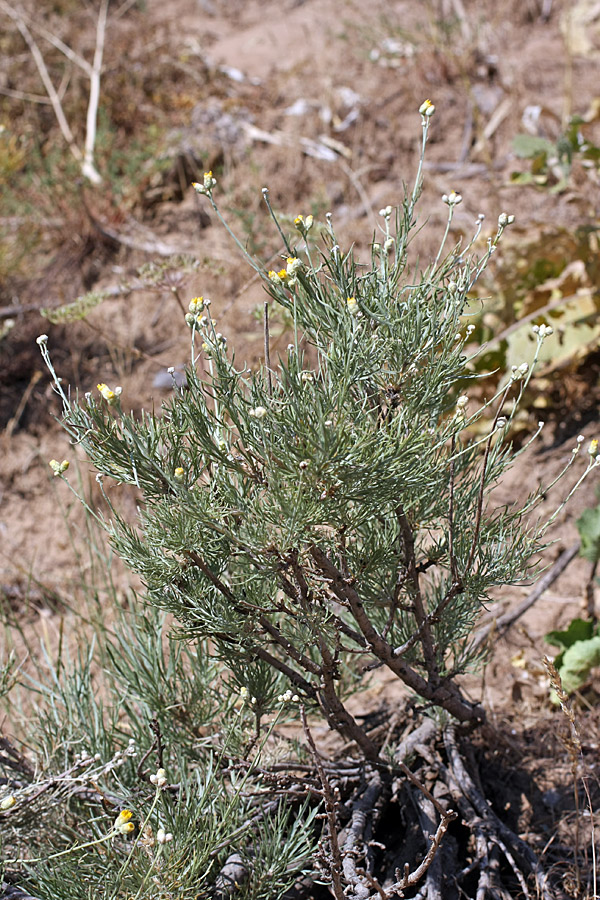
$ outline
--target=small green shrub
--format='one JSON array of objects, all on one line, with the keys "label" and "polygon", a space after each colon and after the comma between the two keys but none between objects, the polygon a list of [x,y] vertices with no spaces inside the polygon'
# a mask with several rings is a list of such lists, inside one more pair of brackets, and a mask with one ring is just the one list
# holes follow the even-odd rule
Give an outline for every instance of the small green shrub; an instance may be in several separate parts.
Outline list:
[{"label": "small green shrub", "polygon": [[[86,790],[69,792],[69,815],[56,808],[38,847],[48,863],[32,868],[47,897],[61,894],[66,879],[76,879],[76,897],[207,897],[218,891],[233,850],[241,859],[239,896],[254,900],[279,897],[313,852],[337,898],[361,882],[352,865],[340,869],[332,794],[298,774],[311,758],[307,717],[321,717],[353,747],[357,758],[383,772],[394,771],[394,745],[384,746],[359,720],[352,702],[371,668],[386,666],[429,714],[477,724],[486,714],[461,688],[460,675],[483,662],[472,642],[473,627],[492,590],[534,576],[532,556],[541,549],[554,515],[535,518],[543,489],[508,506],[495,506],[492,489],[525,448],[515,453],[507,436],[549,327],[537,325],[535,355],[509,373],[494,396],[480,403],[461,391],[476,380],[469,372],[471,329],[465,316],[468,295],[513,218],[504,214],[480,259],[468,247],[443,250],[460,195],[447,195],[448,225],[435,261],[421,272],[407,261],[433,105],[421,106],[424,148],[414,188],[398,210],[381,210],[382,227],[365,264],[340,246],[329,215],[320,252],[306,239],[313,218],[296,217],[294,237],[279,229],[283,245],[281,268],[267,272],[251,258],[273,303],[286,309],[292,324],[291,343],[277,362],[270,360],[268,317],[265,321],[265,363],[256,372],[239,363],[217,327],[208,298],[193,298],[185,318],[191,332],[191,360],[183,387],[173,380],[173,398],[159,411],[135,417],[125,411],[127,389],[98,385],[99,393],[75,400],[53,372],[45,335],[37,339],[64,405],[64,426],[104,479],[134,487],[140,497],[138,522],[127,522],[104,493],[111,515],[101,520],[115,551],[144,581],[143,608],[106,643],[104,667],[111,686],[104,705],[93,694],[88,657],[54,680],[41,726],[61,765],[88,786],[99,781],[113,819],[106,823]],[[211,172],[196,187],[220,218]],[[322,794],[328,814],[318,854],[320,832],[313,798]],[[297,737],[285,740],[277,731],[283,717],[298,722]],[[25,856],[18,806],[6,811]],[[51,461],[54,474],[66,479],[66,462]],[[591,453],[578,485],[597,464]],[[158,766],[149,785],[149,752]],[[577,460],[580,443],[557,481]],[[132,821],[139,824],[139,835],[126,837]],[[302,719],[309,749],[298,739]],[[154,722],[154,743],[147,736],[147,721]],[[65,847],[48,857],[51,843]]]}]

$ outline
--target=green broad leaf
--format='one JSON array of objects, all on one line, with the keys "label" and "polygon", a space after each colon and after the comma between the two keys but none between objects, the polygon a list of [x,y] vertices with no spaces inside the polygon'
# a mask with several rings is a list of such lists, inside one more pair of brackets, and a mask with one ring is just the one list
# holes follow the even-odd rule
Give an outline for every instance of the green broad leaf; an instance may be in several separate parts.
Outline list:
[{"label": "green broad leaf", "polygon": [[592,668],[600,664],[600,634],[589,639],[577,641],[564,652],[563,659],[559,671],[565,692],[570,694],[580,689],[585,683]]},{"label": "green broad leaf", "polygon": [[600,561],[600,506],[595,507],[585,510],[576,522],[577,527],[581,538],[581,546],[579,555],[593,563]]},{"label": "green broad leaf", "polygon": [[596,146],[591,144],[587,144],[584,149],[581,150],[581,156],[587,160],[600,161],[600,148]]},{"label": "green broad leaf", "polygon": [[533,175],[529,172],[518,172],[516,171],[511,173],[510,180],[511,184],[530,184],[534,183]]},{"label": "green broad leaf", "polygon": [[[578,293],[574,299],[565,298],[564,305],[557,307],[547,314],[547,318],[554,328],[554,334],[545,339],[538,357],[540,369],[547,366],[551,371],[567,360],[585,355],[600,339],[600,324],[595,297],[590,293]],[[527,321],[507,337],[506,365],[509,370],[513,364],[518,366],[524,361],[531,362],[535,348],[535,338],[531,329],[531,322]],[[541,316],[539,322],[545,318]]]},{"label": "green broad leaf", "polygon": [[552,645],[560,647],[564,650],[569,648],[576,642],[590,639],[593,635],[593,624],[591,620],[586,620],[579,618],[575,618],[570,623],[567,629],[562,631],[554,630],[545,635],[545,640]]},{"label": "green broad leaf", "polygon": [[593,634],[593,622],[579,618],[575,618],[570,623],[567,629],[563,631],[555,630],[550,632],[545,635],[545,640],[549,643],[560,648],[561,652],[554,662],[558,669],[562,663],[563,653],[577,642],[586,641],[592,638]]},{"label": "green broad leaf", "polygon": [[535,158],[543,154],[556,154],[556,147],[552,142],[544,138],[535,135],[523,134],[518,134],[513,139],[512,145],[515,155],[520,158],[529,159]]}]

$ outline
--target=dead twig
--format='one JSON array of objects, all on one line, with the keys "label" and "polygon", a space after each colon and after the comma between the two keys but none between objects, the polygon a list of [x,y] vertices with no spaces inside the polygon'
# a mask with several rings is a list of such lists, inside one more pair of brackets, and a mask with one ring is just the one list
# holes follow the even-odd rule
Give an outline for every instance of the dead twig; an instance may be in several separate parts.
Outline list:
[{"label": "dead twig", "polygon": [[455,725],[448,725],[444,730],[444,743],[452,771],[447,773],[454,785],[468,802],[476,815],[466,813],[472,823],[478,816],[487,835],[488,841],[496,842],[509,862],[514,868],[515,875],[519,878],[523,892],[528,896],[524,877],[513,857],[513,852],[518,856],[535,879],[538,896],[544,900],[554,900],[547,887],[547,878],[533,850],[504,823],[497,816],[490,807],[486,799],[477,787],[473,779],[467,770],[458,746],[458,738]]},{"label": "dead twig", "polygon": [[371,894],[368,878],[357,869],[357,860],[366,857],[365,832],[370,825],[370,818],[383,788],[381,774],[376,770],[372,775],[366,789],[358,801],[353,806],[351,820],[343,846],[343,873],[348,885],[346,889],[346,896],[355,900],[368,900]]},{"label": "dead twig", "polygon": [[338,840],[336,806],[336,801],[319,753],[317,749],[308,725],[305,709],[302,703],[300,710],[303,728],[312,757],[319,776],[326,813],[330,850],[324,857],[331,878],[334,895],[337,900],[346,900],[342,881],[342,873],[343,869],[342,858]]},{"label": "dead twig", "polygon": [[[417,807],[421,827],[426,843],[430,840],[436,829],[436,815],[434,805],[421,792],[417,792],[414,796],[414,801]],[[436,853],[433,858],[429,867],[426,873],[426,880],[427,900],[443,900],[442,895],[442,864],[440,855]]]}]

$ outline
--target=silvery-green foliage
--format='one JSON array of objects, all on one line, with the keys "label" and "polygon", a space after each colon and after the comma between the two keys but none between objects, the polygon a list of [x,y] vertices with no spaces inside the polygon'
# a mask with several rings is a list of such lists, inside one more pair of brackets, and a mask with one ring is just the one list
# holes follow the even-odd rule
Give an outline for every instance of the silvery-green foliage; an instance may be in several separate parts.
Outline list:
[{"label": "silvery-green foliage", "polygon": [[[481,258],[471,252],[483,220],[468,248],[442,253],[459,194],[443,195],[449,210],[447,230],[435,261],[422,271],[408,265],[408,249],[421,177],[393,219],[391,206],[382,210],[382,239],[373,243],[369,262],[359,263],[352,249],[341,249],[329,216],[320,243],[310,241],[308,220],[298,217],[296,238],[281,232],[283,268],[267,273],[252,259],[273,302],[286,310],[293,325],[288,351],[254,371],[237,361],[213,318],[218,302],[193,297],[186,318],[192,337],[192,358],[183,387],[173,381],[173,397],[159,413],[127,414],[125,393],[100,385],[100,393],[75,403],[63,393],[66,429],[87,453],[101,475],[136,487],[143,496],[137,523],[126,522],[115,510],[106,525],[116,552],[144,580],[146,602],[173,615],[182,635],[209,641],[214,653],[237,675],[270,669],[308,704],[319,706],[330,723],[358,742],[366,756],[377,755],[341,706],[343,673],[356,672],[355,655],[362,652],[389,667],[416,695],[466,721],[483,716],[481,708],[463,698],[456,677],[477,663],[478,653],[469,646],[474,624],[492,589],[531,577],[530,558],[541,546],[546,523],[530,519],[540,494],[498,509],[488,502],[491,489],[517,456],[507,436],[548,328],[538,327],[533,360],[513,372],[490,400],[480,405],[465,394],[472,379],[468,294],[513,218],[502,214]],[[267,714],[280,687],[246,687]],[[221,216],[214,195],[216,179],[209,172],[196,188]],[[423,115],[424,147],[431,116]]]},{"label": "silvery-green foliage", "polygon": [[[231,852],[240,855],[247,875],[240,895],[250,900],[273,897],[305,866],[317,836],[314,807],[280,805],[291,782],[270,794],[260,780],[278,750],[270,740],[283,716],[295,718],[300,707],[321,716],[367,760],[385,766],[377,740],[351,715],[345,700],[362,686],[366,670],[385,665],[426,708],[436,707],[464,722],[484,718],[483,708],[462,694],[459,675],[481,662],[483,650],[472,639],[478,615],[493,589],[532,577],[532,561],[554,516],[534,518],[543,491],[498,508],[491,499],[494,486],[522,451],[513,449],[509,433],[549,326],[536,326],[531,359],[507,375],[493,398],[475,401],[468,294],[513,218],[503,213],[479,258],[472,250],[483,224],[479,217],[472,243],[446,254],[444,247],[460,194],[447,194],[448,224],[435,260],[423,271],[409,264],[408,250],[421,188],[422,157],[414,189],[393,216],[391,206],[381,210],[382,225],[366,262],[339,244],[330,216],[313,243],[310,218],[297,217],[295,236],[282,232],[282,268],[268,272],[251,258],[273,305],[283,308],[292,327],[288,350],[271,360],[267,324],[265,363],[254,371],[237,359],[217,327],[219,301],[193,297],[185,319],[191,334],[191,360],[184,385],[174,378],[172,398],[156,413],[129,414],[126,388],[98,385],[98,392],[75,400],[54,374],[45,335],[37,339],[63,402],[65,428],[95,466],[100,479],[134,487],[139,500],[137,521],[128,521],[111,502],[116,491],[104,492],[110,515],[95,514],[120,558],[143,580],[142,609],[102,646],[109,695],[100,702],[90,689],[91,656],[54,679],[42,719],[44,744],[69,749],[76,741],[106,762],[133,742],[142,752],[158,752],[147,731],[149,719],[164,748],[164,765],[174,783],[152,799],[141,762],[110,767],[112,795],[129,804],[138,820],[174,833],[173,846],[149,869],[141,853],[71,852],[35,872],[48,895],[78,867],[77,897],[209,896]],[[93,816],[84,826],[75,813],[60,826],[91,841],[103,828]],[[216,179],[208,172],[196,187],[224,223],[215,198]],[[433,105],[421,107],[424,152]],[[68,462],[51,461],[52,472],[65,480]],[[597,463],[591,455],[578,484]],[[258,786],[268,799],[255,803]]]}]

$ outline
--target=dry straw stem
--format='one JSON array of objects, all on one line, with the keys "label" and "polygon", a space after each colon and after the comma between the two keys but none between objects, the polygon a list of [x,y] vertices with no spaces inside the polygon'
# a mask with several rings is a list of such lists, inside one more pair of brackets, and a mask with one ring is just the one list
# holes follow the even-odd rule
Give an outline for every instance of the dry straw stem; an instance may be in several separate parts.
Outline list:
[{"label": "dry straw stem", "polygon": [[[574,711],[570,700],[563,687],[560,675],[552,660],[544,655],[543,662],[548,674],[551,686],[555,692],[564,716],[568,723],[568,734],[559,736],[570,758],[573,783],[573,791],[576,817],[575,822],[575,867],[578,894],[581,889],[581,875],[579,861],[581,836],[580,831],[581,812],[579,803],[578,782],[579,763],[582,759],[582,747]],[[589,808],[591,828],[591,841],[593,900],[597,899],[597,865],[595,841],[595,830],[594,811],[587,781],[587,773],[582,773],[581,778]]]},{"label": "dry straw stem", "polygon": [[[0,10],[12,19],[23,38],[33,58],[62,134],[66,141],[73,156],[80,165],[82,174],[94,184],[100,184],[103,180],[94,163],[94,152],[97,128],[97,116],[100,98],[100,85],[105,42],[108,9],[110,0],[102,0],[98,14],[94,55],[92,65],[88,62],[60,39],[33,20],[29,20],[24,12],[12,6],[4,0],[0,0]],[[32,29],[36,31],[61,52],[68,60],[76,65],[88,76],[90,83],[89,98],[86,119],[86,129],[83,153],[79,146],[65,114],[60,96],[54,85],[41,49],[32,33]]]}]

